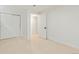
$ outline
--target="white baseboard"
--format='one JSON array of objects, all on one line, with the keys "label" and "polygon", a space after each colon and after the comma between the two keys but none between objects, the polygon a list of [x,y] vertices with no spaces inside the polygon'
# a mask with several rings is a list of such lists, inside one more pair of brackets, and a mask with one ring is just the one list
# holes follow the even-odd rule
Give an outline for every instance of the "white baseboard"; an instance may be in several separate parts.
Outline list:
[{"label": "white baseboard", "polygon": [[0,40],[7,39],[19,38],[24,38],[24,36],[12,36],[14,37],[9,37],[3,38],[5,37],[1,38],[0,39]]},{"label": "white baseboard", "polygon": [[49,36],[48,40],[51,40],[61,44],[63,44],[70,47],[75,48],[79,48],[79,46],[75,44],[69,43],[71,42],[67,43],[63,41],[57,40],[57,39],[53,37],[54,38],[50,37]]}]

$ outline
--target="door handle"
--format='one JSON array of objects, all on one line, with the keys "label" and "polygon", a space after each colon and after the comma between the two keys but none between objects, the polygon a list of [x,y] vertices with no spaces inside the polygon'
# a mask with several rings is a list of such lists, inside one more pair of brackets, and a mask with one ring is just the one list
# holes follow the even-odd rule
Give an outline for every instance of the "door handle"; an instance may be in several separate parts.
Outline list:
[{"label": "door handle", "polygon": [[47,27],[44,27],[44,29],[47,29]]}]

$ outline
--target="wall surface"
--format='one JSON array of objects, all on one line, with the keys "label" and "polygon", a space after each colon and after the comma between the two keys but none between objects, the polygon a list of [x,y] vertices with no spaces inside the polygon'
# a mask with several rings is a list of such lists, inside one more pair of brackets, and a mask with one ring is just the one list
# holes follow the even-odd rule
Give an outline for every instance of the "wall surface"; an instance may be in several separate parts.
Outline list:
[{"label": "wall surface", "polygon": [[79,6],[61,6],[61,7],[54,9],[56,10],[51,10],[47,15],[47,38],[58,42],[63,43],[70,46],[74,47],[78,47],[79,49]]}]

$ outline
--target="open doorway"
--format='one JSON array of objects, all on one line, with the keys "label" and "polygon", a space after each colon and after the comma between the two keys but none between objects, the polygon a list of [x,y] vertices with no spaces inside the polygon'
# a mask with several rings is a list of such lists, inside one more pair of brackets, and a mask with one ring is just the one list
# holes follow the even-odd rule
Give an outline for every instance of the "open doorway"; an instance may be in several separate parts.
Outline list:
[{"label": "open doorway", "polygon": [[36,14],[31,14],[31,35],[33,39],[34,36],[38,36],[39,35],[38,30],[38,26],[39,28],[38,23],[38,15]]},{"label": "open doorway", "polygon": [[45,15],[41,14],[31,14],[31,35],[33,40],[34,36],[36,36],[42,39],[47,39],[47,30],[46,19]]},{"label": "open doorway", "polygon": [[38,16],[34,14],[31,15],[31,19],[32,31],[32,36],[33,34],[37,34],[38,27],[37,29],[38,25],[38,22],[37,24],[38,18]]}]

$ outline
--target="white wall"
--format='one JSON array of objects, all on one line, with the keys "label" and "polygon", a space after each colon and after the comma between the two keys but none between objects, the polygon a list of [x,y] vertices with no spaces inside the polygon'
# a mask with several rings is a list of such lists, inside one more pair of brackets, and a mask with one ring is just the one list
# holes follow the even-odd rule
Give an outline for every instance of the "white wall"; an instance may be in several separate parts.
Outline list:
[{"label": "white wall", "polygon": [[26,29],[26,35],[27,39],[31,39],[31,14],[28,10],[27,15],[26,26],[27,31]]},{"label": "white wall", "polygon": [[54,9],[56,10],[51,10],[47,15],[47,35],[48,39],[54,40],[58,42],[63,43],[67,45],[73,46],[74,47],[78,47],[79,49],[79,6],[61,6],[61,7]]}]

